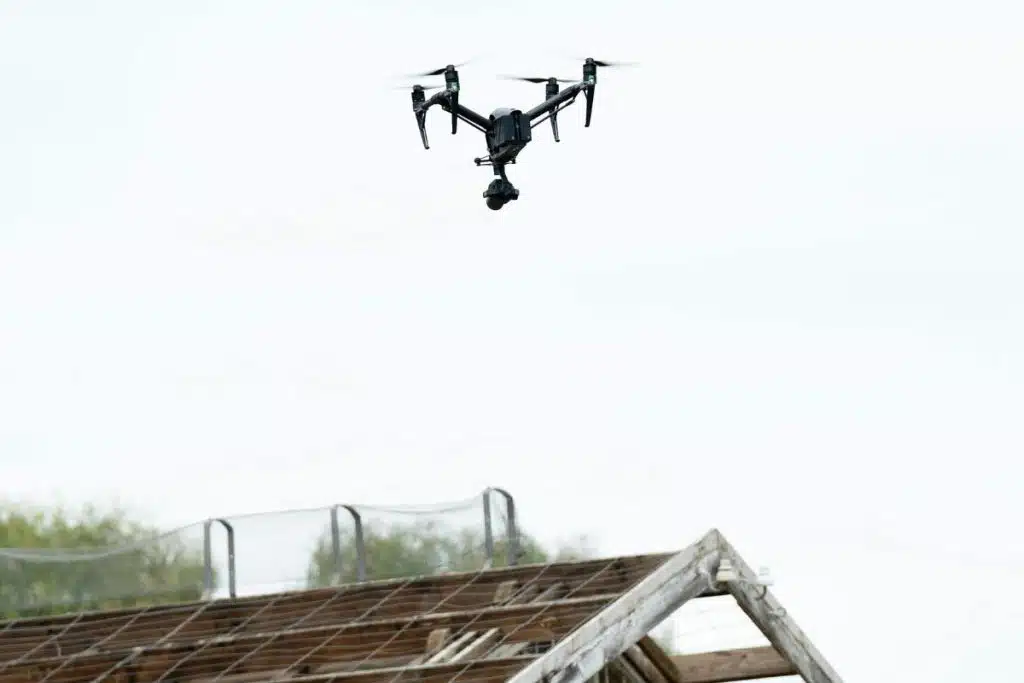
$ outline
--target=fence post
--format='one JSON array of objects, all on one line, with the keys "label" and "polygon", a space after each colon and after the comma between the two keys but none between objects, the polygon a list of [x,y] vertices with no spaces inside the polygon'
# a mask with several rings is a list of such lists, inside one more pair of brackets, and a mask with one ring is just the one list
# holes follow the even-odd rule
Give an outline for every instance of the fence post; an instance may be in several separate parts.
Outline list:
[{"label": "fence post", "polygon": [[332,562],[334,570],[335,578],[330,585],[335,585],[341,582],[342,574],[341,542],[340,535],[340,529],[338,517],[338,505],[332,505],[329,510],[330,516],[330,533]]},{"label": "fence post", "polygon": [[494,556],[494,541],[492,523],[490,488],[484,490],[483,495],[484,523],[484,542],[486,559],[485,566],[489,567],[493,566]]},{"label": "fence post", "polygon": [[514,566],[518,564],[521,554],[519,532],[517,524],[515,501],[513,497],[507,490],[500,488],[492,487],[492,490],[504,497],[506,504],[506,524],[507,546],[507,558],[508,566]]},{"label": "fence post", "polygon": [[230,598],[237,598],[235,548],[235,535],[233,527],[227,520],[218,518],[205,520],[203,526],[204,593],[211,600],[214,588],[212,549],[212,525],[215,521],[223,526],[227,534],[228,566],[228,585]]},{"label": "fence post", "polygon": [[204,596],[207,600],[212,598],[213,586],[212,547],[211,531],[212,520],[208,519],[203,522],[203,551],[204,577],[203,582]]},{"label": "fence post", "polygon": [[216,519],[226,530],[227,538],[228,562],[228,578],[229,596],[233,599],[237,597],[236,574],[235,541],[235,534],[233,525],[223,518]]},{"label": "fence post", "polygon": [[354,506],[346,504],[338,506],[347,510],[353,518],[354,524],[354,537],[357,565],[357,581],[362,582],[366,580],[366,573],[367,569],[365,539],[362,519],[361,515]]}]

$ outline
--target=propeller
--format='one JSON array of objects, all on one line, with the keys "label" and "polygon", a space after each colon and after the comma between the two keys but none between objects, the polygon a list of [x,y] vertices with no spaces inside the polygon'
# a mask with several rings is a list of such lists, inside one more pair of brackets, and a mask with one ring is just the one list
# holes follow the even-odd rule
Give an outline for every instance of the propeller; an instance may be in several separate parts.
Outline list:
[{"label": "propeller", "polygon": [[636,61],[606,61],[603,59],[594,59],[594,63],[599,67],[636,67]]},{"label": "propeller", "polygon": [[584,60],[582,68],[583,74],[583,78],[588,87],[584,90],[585,100],[585,119],[584,126],[589,127],[591,122],[597,79],[597,71],[599,67],[609,67],[628,66],[632,63],[624,62],[613,62],[605,60],[598,60],[589,57]]},{"label": "propeller", "polygon": [[430,77],[443,75],[445,78],[445,86],[449,93],[449,101],[450,107],[446,107],[451,111],[451,131],[454,136],[457,130],[458,114],[459,82],[457,69],[462,66],[469,63],[469,61],[458,64],[450,64],[443,67],[420,73],[408,75],[409,78]]},{"label": "propeller", "polygon": [[440,89],[444,88],[445,86],[438,85],[424,86],[416,84],[414,85],[408,85],[394,86],[390,89],[397,90],[413,90],[428,91]]},{"label": "propeller", "polygon": [[408,76],[412,78],[417,77],[423,77],[443,75],[450,66],[457,69],[471,62],[467,61],[459,64],[454,64],[424,72],[412,74]]},{"label": "propeller", "polygon": [[589,61],[600,67],[613,67],[611,68],[622,67],[635,66],[636,62],[621,62],[601,60],[590,58],[585,58],[580,61]]},{"label": "propeller", "polygon": [[553,80],[560,83],[569,83],[578,82],[578,79],[567,79],[551,77],[527,77],[504,75],[498,77],[505,80],[515,80],[533,83],[546,83]]}]

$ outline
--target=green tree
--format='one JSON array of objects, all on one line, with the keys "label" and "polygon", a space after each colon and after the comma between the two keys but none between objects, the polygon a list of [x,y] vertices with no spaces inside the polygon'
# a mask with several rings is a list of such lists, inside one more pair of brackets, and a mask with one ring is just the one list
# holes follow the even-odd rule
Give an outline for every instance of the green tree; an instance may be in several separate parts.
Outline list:
[{"label": "green tree", "polygon": [[[478,569],[486,564],[487,554],[482,530],[475,528],[454,530],[446,529],[429,520],[383,527],[368,525],[363,529],[367,578],[374,579],[432,575],[440,573]],[[355,538],[352,531],[345,529],[340,534],[339,553],[337,562],[329,532],[325,532],[318,540],[307,569],[307,586],[317,587],[357,581],[357,558]],[[523,564],[562,560],[584,559],[592,555],[583,538],[574,544],[566,544],[552,551],[547,550],[535,539],[527,534],[521,534],[518,564]],[[507,566],[508,546],[505,539],[495,537],[493,567]]]},{"label": "green tree", "polygon": [[46,512],[23,509],[15,506],[0,506],[0,616],[9,617],[197,600],[203,596],[205,573],[201,547],[186,541],[173,532],[161,535],[157,530],[132,520],[121,509],[102,513],[89,506],[79,514],[72,514],[62,509]]}]

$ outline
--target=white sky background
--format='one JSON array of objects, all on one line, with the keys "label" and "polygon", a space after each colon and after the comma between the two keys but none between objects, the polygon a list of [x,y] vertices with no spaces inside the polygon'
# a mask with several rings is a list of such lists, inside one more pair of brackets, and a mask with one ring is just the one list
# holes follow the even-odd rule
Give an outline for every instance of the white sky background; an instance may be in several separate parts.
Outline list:
[{"label": "white sky background", "polygon": [[[218,514],[345,502],[423,502],[459,499],[494,483],[514,491],[529,529],[550,540],[588,532],[606,555],[678,548],[716,525],[752,563],[772,566],[780,599],[847,680],[1019,681],[1016,650],[1024,644],[1024,548],[1020,538],[1024,389],[1023,162],[1024,9],[1012,2],[750,2],[518,3],[515,10],[466,2],[179,2],[7,2],[0,5],[0,451],[7,497],[38,503],[120,500],[164,526]],[[402,74],[480,55],[462,70],[463,103],[478,110],[540,102],[544,87],[495,80],[494,73],[578,77],[580,56],[640,61],[639,69],[600,72],[593,125],[583,130],[581,105],[562,114],[559,146],[545,123],[510,174],[521,200],[492,213],[480,198],[491,172],[472,166],[483,138],[464,124],[454,139],[440,110],[430,116],[431,151],[421,149]]]}]

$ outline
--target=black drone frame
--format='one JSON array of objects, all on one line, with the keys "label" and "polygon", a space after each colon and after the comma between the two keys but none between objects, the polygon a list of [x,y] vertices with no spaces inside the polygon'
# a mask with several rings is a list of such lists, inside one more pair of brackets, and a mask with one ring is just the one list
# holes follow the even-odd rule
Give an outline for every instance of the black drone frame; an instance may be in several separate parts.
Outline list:
[{"label": "black drone frame", "polygon": [[518,198],[519,191],[509,181],[505,172],[505,165],[515,164],[518,154],[532,139],[532,129],[546,120],[550,120],[555,143],[560,141],[557,114],[574,103],[580,92],[584,94],[586,103],[584,127],[590,127],[598,67],[611,65],[588,57],[583,64],[583,79],[560,90],[559,82],[565,82],[558,78],[535,79],[522,79],[538,83],[545,82],[545,101],[526,112],[505,108],[495,110],[490,116],[484,116],[459,103],[460,89],[458,71],[454,65],[424,75],[444,75],[445,87],[428,98],[422,85],[414,85],[412,92],[412,104],[424,149],[430,149],[426,129],[426,114],[435,104],[451,114],[451,133],[456,135],[459,119],[485,134],[489,156],[473,159],[476,166],[489,165],[493,167],[496,178],[484,193],[488,206],[497,211],[507,202]]}]

